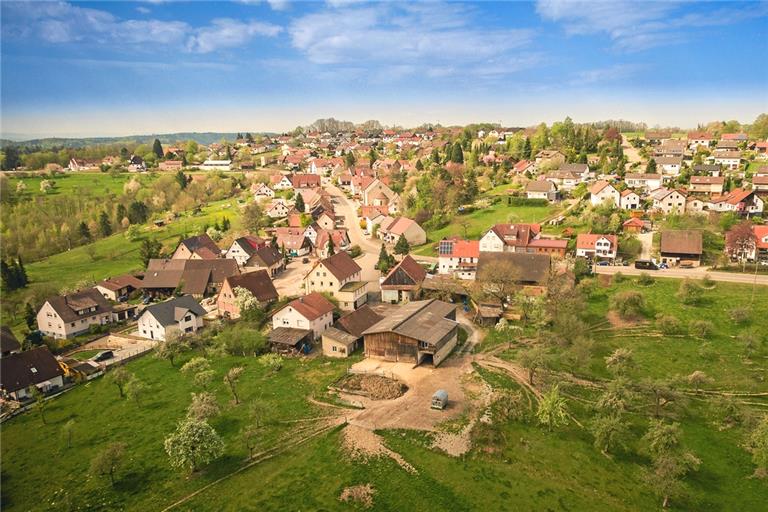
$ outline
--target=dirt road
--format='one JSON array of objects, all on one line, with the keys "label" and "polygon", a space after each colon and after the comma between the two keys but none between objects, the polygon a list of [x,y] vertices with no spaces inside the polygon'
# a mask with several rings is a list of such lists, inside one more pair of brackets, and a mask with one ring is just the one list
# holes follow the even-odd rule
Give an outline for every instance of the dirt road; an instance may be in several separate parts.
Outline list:
[{"label": "dirt road", "polygon": [[596,266],[595,269],[597,274],[613,274],[620,272],[625,275],[638,275],[644,272],[648,273],[653,277],[682,279],[686,278],[697,279],[702,279],[707,275],[714,281],[728,282],[746,284],[755,284],[764,286],[768,286],[768,275],[760,275],[726,272],[710,271],[704,267],[689,269],[672,268],[656,271],[639,270],[633,267],[615,266]]}]

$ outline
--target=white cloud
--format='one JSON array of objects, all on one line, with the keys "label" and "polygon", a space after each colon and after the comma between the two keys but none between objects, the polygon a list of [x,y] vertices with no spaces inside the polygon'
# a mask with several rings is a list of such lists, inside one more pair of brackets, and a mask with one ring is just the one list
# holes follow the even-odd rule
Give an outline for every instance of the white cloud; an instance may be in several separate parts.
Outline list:
[{"label": "white cloud", "polygon": [[[483,27],[475,18],[474,8],[450,3],[406,4],[370,4],[348,7],[346,2],[334,1],[330,2],[332,7],[294,19],[288,30],[293,45],[314,64],[340,66],[361,65],[374,69],[378,75],[397,77],[422,72],[431,77],[447,76],[462,73],[470,75],[485,68],[495,67],[518,58],[517,52],[532,41],[533,31],[526,29],[493,29]],[[509,73],[518,70],[514,65],[503,71]]]},{"label": "white cloud", "polygon": [[273,10],[277,11],[281,11],[287,9],[291,3],[287,0],[267,0],[268,3],[272,9]]},{"label": "white cloud", "polygon": [[256,21],[244,22],[228,18],[213,19],[211,24],[198,30],[187,42],[187,49],[192,52],[207,53],[220,49],[240,46],[246,43],[256,36],[274,37],[281,31],[281,27]]},{"label": "white cloud", "polygon": [[154,50],[156,45],[184,48],[192,52],[207,53],[221,49],[244,45],[256,36],[273,37],[283,29],[279,26],[251,20],[214,19],[208,26],[194,27],[183,21],[168,21],[152,19],[120,19],[106,11],[74,5],[66,2],[21,2],[3,4],[3,35],[8,37],[35,38],[54,44],[84,42],[94,42],[99,44],[147,46],[147,49]]},{"label": "white cloud", "polygon": [[690,30],[695,29],[733,24],[765,15],[768,11],[768,4],[754,5],[747,7],[726,7],[702,13],[692,13],[680,12],[681,7],[685,12],[690,4],[672,1],[640,2],[629,0],[596,1],[591,0],[537,0],[536,10],[541,17],[547,20],[563,23],[566,33],[570,35],[586,35],[604,33],[608,35],[620,51],[639,51],[681,42],[690,37]]},{"label": "white cloud", "polygon": [[611,66],[600,68],[584,70],[575,73],[569,83],[572,85],[588,85],[598,83],[613,82],[628,79],[645,67],[638,64],[616,64]]},{"label": "white cloud", "polygon": [[136,11],[142,14],[149,14],[151,11],[152,10],[148,8],[143,6],[140,6],[136,8]]}]

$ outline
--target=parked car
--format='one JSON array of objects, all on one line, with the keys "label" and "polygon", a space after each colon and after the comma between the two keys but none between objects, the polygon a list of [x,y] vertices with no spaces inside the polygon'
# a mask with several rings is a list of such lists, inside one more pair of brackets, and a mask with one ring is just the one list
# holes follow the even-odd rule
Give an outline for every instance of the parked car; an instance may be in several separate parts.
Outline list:
[{"label": "parked car", "polygon": [[609,266],[610,264],[610,262],[606,261],[599,261],[597,264],[597,266]]},{"label": "parked car", "polygon": [[100,362],[108,360],[114,358],[114,354],[112,350],[107,350],[105,351],[99,352],[95,357],[94,355],[93,361],[98,362]]},{"label": "parked car", "polygon": [[635,268],[643,270],[658,270],[659,268],[653,261],[647,260],[635,260]]},{"label": "parked car", "polygon": [[302,263],[305,264],[309,263],[310,259],[306,257],[302,259]]},{"label": "parked car", "polygon": [[669,267],[667,263],[664,262],[658,265],[659,270],[660,269],[668,269]]},{"label": "parked car", "polygon": [[142,301],[142,304],[146,305],[153,301],[151,296],[145,296]]}]

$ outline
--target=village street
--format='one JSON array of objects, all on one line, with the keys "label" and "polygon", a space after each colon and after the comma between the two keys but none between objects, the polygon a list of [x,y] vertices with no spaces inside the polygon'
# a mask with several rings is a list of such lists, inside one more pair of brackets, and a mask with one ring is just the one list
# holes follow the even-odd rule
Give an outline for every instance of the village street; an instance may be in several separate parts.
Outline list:
[{"label": "village street", "polygon": [[654,277],[683,279],[685,278],[698,279],[702,279],[707,276],[715,281],[730,282],[734,283],[763,285],[768,286],[768,275],[764,274],[755,276],[751,274],[711,271],[704,267],[689,269],[673,268],[656,271],[641,270],[630,266],[596,266],[594,271],[598,274],[614,274],[620,272],[625,275],[638,275],[644,272]]}]

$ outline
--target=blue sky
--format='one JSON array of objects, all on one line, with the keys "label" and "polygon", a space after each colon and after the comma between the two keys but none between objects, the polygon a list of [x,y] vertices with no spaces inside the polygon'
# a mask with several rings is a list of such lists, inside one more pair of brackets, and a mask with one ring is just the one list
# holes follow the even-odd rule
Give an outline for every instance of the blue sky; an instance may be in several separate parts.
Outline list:
[{"label": "blue sky", "polygon": [[373,2],[342,0],[322,2],[260,1],[220,2],[2,2],[2,132],[6,135],[111,135],[184,131],[280,131],[329,116],[357,121],[376,118],[386,124],[416,125],[427,121],[453,125],[486,120],[513,126],[555,121],[570,115],[576,122],[616,118],[687,127],[721,118],[750,122],[768,107],[768,2],[664,2],[539,0],[535,2]]}]

